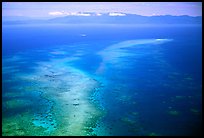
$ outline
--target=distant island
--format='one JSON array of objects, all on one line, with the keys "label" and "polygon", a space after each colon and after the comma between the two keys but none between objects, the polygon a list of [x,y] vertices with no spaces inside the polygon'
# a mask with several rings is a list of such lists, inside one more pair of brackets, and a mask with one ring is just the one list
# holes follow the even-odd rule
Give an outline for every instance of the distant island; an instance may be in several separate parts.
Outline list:
[{"label": "distant island", "polygon": [[46,23],[53,24],[57,23],[72,24],[202,24],[202,16],[198,16],[194,17],[186,15],[178,16],[167,15],[147,16],[138,15],[134,14],[114,13],[107,13],[99,14],[88,12],[84,13],[81,13],[77,15],[70,15],[61,17],[57,17],[50,19],[35,19],[23,17],[11,17],[13,18],[12,20],[8,18],[2,18],[2,23],[5,24],[42,24]]}]

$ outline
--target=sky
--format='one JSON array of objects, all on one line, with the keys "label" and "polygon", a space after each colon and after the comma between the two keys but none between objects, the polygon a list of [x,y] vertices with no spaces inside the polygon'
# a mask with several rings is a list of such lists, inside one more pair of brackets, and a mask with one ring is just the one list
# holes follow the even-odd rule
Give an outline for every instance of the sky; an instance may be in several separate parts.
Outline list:
[{"label": "sky", "polygon": [[181,15],[198,16],[202,16],[202,2],[2,2],[2,15],[5,16],[14,16],[37,17],[47,17],[52,18],[52,17],[73,15],[82,16],[91,16],[87,13],[82,13],[85,12],[92,12],[96,13],[97,17],[104,13],[108,12],[110,16],[124,16],[128,13],[141,15],[145,16],[164,15],[173,15],[177,16]]}]

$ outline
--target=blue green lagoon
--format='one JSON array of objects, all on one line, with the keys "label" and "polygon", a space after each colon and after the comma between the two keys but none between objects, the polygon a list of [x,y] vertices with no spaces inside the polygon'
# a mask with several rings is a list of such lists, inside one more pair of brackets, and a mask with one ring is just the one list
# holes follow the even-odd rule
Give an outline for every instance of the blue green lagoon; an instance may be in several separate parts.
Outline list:
[{"label": "blue green lagoon", "polygon": [[22,25],[2,25],[2,32],[2,136],[20,136],[24,135],[29,136],[184,136],[188,136],[201,135],[202,131],[202,25],[155,25],[101,24],[83,24],[79,25],[69,24],[24,24]]}]

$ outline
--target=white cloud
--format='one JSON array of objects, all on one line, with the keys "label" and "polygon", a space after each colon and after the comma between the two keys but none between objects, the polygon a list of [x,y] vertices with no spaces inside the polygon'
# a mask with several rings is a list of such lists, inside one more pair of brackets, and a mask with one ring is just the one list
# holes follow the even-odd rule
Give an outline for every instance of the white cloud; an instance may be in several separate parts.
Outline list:
[{"label": "white cloud", "polygon": [[103,14],[99,13],[96,13],[96,16],[101,16]]},{"label": "white cloud", "polygon": [[113,12],[114,13],[109,13],[109,16],[125,16],[127,15],[123,13],[119,13]]},{"label": "white cloud", "polygon": [[91,14],[87,13],[71,13],[71,15],[80,16],[91,16]]},{"label": "white cloud", "polygon": [[56,11],[54,12],[49,12],[49,15],[57,16],[65,14],[62,12]]},{"label": "white cloud", "polygon": [[[100,16],[103,14],[99,13],[91,13],[77,12],[73,12],[59,11],[52,11],[54,12],[49,12],[49,15],[56,16]],[[125,13],[115,12],[111,12],[110,11],[109,16],[126,16],[126,14]]]},{"label": "white cloud", "polygon": [[59,11],[55,11],[53,12],[49,12],[49,15],[56,16],[90,16],[92,15],[88,13],[76,12],[71,12]]}]

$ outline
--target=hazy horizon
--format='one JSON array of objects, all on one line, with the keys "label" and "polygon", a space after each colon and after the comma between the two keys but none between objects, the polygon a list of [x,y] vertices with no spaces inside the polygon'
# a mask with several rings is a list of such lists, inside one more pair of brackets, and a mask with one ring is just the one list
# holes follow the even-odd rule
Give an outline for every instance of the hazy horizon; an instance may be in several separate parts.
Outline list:
[{"label": "hazy horizon", "polygon": [[184,15],[193,16],[202,16],[202,3],[200,2],[96,2],[54,2],[56,3],[50,2],[3,2],[2,5],[2,17],[18,17],[41,18],[45,18],[45,19],[58,17],[69,16],[93,16],[85,12],[88,12],[95,13],[96,16],[101,16],[101,14],[109,13],[110,16],[126,16],[126,14],[135,14],[145,16],[158,16],[165,15],[180,16]]}]

